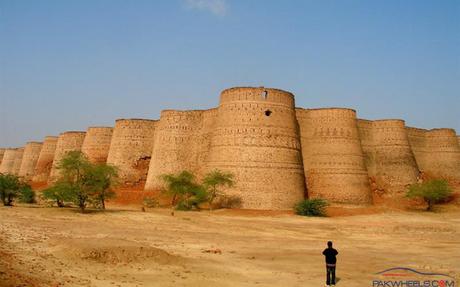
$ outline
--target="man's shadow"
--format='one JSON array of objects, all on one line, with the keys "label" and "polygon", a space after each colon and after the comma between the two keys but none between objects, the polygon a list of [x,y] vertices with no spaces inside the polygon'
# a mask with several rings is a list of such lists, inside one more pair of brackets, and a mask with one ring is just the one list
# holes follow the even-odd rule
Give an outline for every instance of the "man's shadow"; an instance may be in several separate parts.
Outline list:
[{"label": "man's shadow", "polygon": [[336,284],[342,279],[339,277],[334,278],[336,279]]}]

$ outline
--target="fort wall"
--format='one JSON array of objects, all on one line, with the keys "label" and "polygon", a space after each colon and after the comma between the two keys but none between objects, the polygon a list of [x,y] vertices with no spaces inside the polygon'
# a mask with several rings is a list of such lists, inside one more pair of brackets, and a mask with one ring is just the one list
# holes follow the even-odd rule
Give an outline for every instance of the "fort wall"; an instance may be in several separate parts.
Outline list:
[{"label": "fort wall", "polygon": [[35,171],[35,167],[42,147],[42,143],[40,142],[28,142],[25,147],[23,157],[19,171],[18,175],[22,177],[27,180],[31,180],[33,176]]},{"label": "fort wall", "polygon": [[156,189],[160,188],[163,184],[159,176],[163,174],[176,173],[186,170],[196,173],[198,169],[198,159],[200,147],[200,139],[202,116],[203,111],[187,111],[165,110],[161,112],[160,119],[156,126],[154,142],[152,153],[152,158],[145,187],[148,190]]},{"label": "fort wall", "polygon": [[210,145],[207,166],[208,170],[217,169],[234,173],[235,179],[235,186],[226,190],[226,194],[241,199],[241,208],[260,209],[292,209],[293,205],[304,198],[305,188],[305,180],[303,172],[299,138],[294,107],[294,96],[290,93],[282,90],[263,88],[249,88],[243,87],[224,90],[220,97],[220,103]]},{"label": "fort wall", "polygon": [[296,109],[300,128],[302,152],[308,191],[308,197],[313,198],[323,198],[335,203],[358,204],[368,204],[372,201],[368,175],[364,161],[364,156],[360,141],[355,110],[336,108],[329,108],[325,109]]},{"label": "fort wall", "polygon": [[416,183],[419,173],[416,161],[409,142],[407,131],[404,120],[378,120],[370,122],[370,136],[364,136],[366,133],[360,120],[358,125],[360,130],[362,146],[366,158],[371,158],[372,160],[366,162],[369,175],[373,181],[372,183],[376,185],[376,189],[384,195],[389,196],[400,195],[406,191],[409,185]]},{"label": "fort wall", "polygon": [[17,150],[16,148],[9,148],[5,149],[2,162],[0,166],[0,173],[5,174],[10,174],[12,173],[15,160],[16,156]]},{"label": "fort wall", "polygon": [[4,148],[0,148],[0,165],[1,167],[1,163],[3,159],[4,154],[6,149]]},{"label": "fort wall", "polygon": [[424,171],[434,176],[443,178],[456,180],[460,181],[460,150],[455,130],[451,129],[443,128],[441,129],[433,129],[426,132],[425,137],[426,150]]},{"label": "fort wall", "polygon": [[18,176],[22,161],[24,153],[24,147],[23,147],[16,149],[16,153],[15,155],[13,167],[11,173]]},{"label": "fort wall", "polygon": [[112,137],[113,131],[113,127],[88,127],[85,138],[82,145],[82,152],[87,156],[89,161],[95,163],[106,163],[108,155]]},{"label": "fort wall", "polygon": [[58,137],[54,136],[46,136],[43,142],[43,144],[35,166],[34,171],[33,182],[47,182],[52,166],[55,152],[57,143]]},{"label": "fort wall", "polygon": [[80,151],[85,137],[86,132],[76,131],[69,131],[60,134],[57,141],[53,162],[49,177],[47,182],[53,182],[59,177],[60,173],[58,168],[57,168],[59,164],[62,159],[68,152],[73,151]]},{"label": "fort wall", "polygon": [[131,185],[138,184],[146,180],[153,147],[156,121],[144,119],[117,119],[115,125],[107,159],[107,163],[116,166],[119,170],[119,175],[124,184]]}]

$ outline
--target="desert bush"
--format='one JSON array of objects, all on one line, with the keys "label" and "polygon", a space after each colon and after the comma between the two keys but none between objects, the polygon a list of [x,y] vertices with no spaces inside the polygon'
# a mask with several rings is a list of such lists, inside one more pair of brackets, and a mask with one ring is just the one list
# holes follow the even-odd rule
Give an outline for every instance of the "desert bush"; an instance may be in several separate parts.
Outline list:
[{"label": "desert bush", "polygon": [[157,198],[151,197],[145,197],[143,200],[143,204],[145,207],[152,208],[156,208],[160,206],[159,200]]},{"label": "desert bush", "polygon": [[63,207],[65,206],[65,202],[68,202],[73,201],[74,194],[72,189],[72,185],[71,185],[66,182],[62,181],[59,181],[54,184],[46,189],[42,191],[42,197],[47,200],[54,202],[55,202],[58,207]]},{"label": "desert bush", "polygon": [[0,174],[0,197],[2,201],[4,206],[11,206],[13,202],[14,198],[16,198],[19,194],[20,190],[22,186],[21,182],[17,176],[9,174]]},{"label": "desert bush", "polygon": [[408,192],[406,193],[406,197],[411,198],[422,198],[427,204],[427,211],[432,211],[435,204],[447,199],[447,198],[451,196],[452,192],[451,188],[446,180],[438,179],[434,179],[421,183],[414,184],[410,186]]},{"label": "desert bush", "polygon": [[207,202],[208,200],[210,210],[212,210],[214,200],[218,197],[223,197],[224,195],[218,187],[232,187],[234,184],[234,177],[232,173],[226,172],[221,171],[216,169],[210,172],[205,175],[203,181],[203,185],[207,192]]},{"label": "desert bush", "polygon": [[31,187],[31,186],[27,184],[23,184],[19,191],[19,195],[18,198],[19,202],[24,203],[34,203],[36,202],[35,197],[35,192]]},{"label": "desert bush", "polygon": [[308,216],[326,216],[326,208],[328,205],[327,201],[323,199],[305,199],[298,203],[295,207],[295,213],[299,215]]}]

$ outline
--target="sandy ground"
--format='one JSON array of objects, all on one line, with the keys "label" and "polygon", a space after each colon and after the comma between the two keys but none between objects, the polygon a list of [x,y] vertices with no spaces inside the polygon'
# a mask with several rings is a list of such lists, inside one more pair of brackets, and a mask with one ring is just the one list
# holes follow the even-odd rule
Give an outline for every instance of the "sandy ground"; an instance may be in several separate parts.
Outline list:
[{"label": "sandy ground", "polygon": [[225,210],[193,212],[179,212],[173,217],[168,209],[150,209],[143,213],[138,207],[109,206],[109,211],[81,214],[70,208],[61,209],[31,206],[0,207],[0,286],[324,286],[325,268],[322,253],[327,240],[332,240],[339,251],[337,273],[339,280],[337,286],[372,286],[372,280],[382,277],[374,273],[391,267],[402,266],[424,271],[446,273],[457,278],[457,285],[460,275],[460,209],[456,207],[447,207],[436,213],[393,211],[372,214],[321,218],[309,218],[280,213],[264,213]]}]

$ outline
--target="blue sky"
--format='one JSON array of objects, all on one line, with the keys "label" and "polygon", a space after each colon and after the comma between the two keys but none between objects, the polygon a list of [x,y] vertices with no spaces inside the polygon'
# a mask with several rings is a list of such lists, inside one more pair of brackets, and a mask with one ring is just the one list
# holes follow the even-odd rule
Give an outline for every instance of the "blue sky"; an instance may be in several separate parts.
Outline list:
[{"label": "blue sky", "polygon": [[403,118],[408,125],[425,128],[450,127],[460,131],[460,1],[387,0],[383,1],[345,1],[195,0],[141,1],[101,0],[48,1],[0,0],[0,146],[18,146],[32,140],[42,140],[45,135],[55,135],[68,130],[85,130],[88,126],[113,125],[116,118],[158,118],[161,109],[205,109],[217,106],[219,91],[234,86],[262,86],[280,88],[296,94],[296,105],[305,108],[328,107],[347,107],[356,109],[359,117],[368,119]]}]

